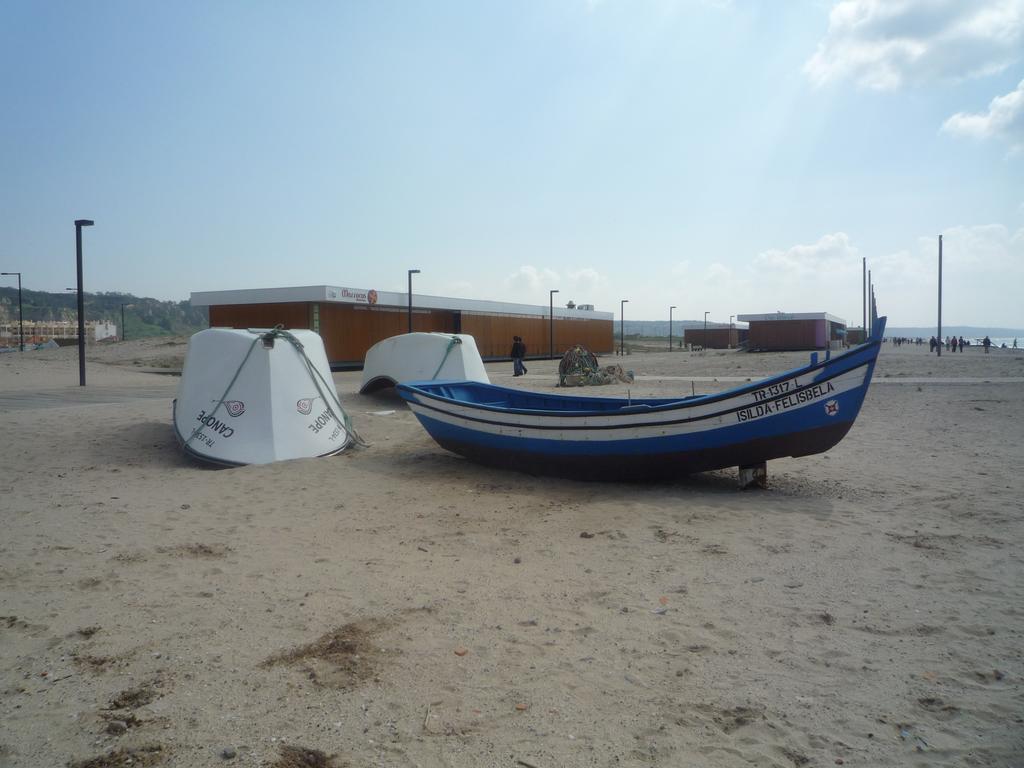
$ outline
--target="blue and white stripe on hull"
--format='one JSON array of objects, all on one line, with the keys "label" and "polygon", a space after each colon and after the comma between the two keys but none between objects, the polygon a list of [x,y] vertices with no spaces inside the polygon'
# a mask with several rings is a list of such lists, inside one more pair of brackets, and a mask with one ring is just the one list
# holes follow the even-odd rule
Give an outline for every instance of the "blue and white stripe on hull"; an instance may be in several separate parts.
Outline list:
[{"label": "blue and white stripe on hull", "polygon": [[806,455],[827,450],[846,434],[858,414],[872,376],[885,320],[881,318],[870,341],[842,355],[723,393],[695,397],[630,400],[552,395],[468,382],[412,382],[399,385],[399,391],[428,432],[443,447],[482,462],[548,474],[618,478],[662,476],[761,462],[777,457]]},{"label": "blue and white stripe on hull", "polygon": [[[677,408],[655,412],[636,413],[636,418],[626,418],[627,414],[591,416],[576,418],[560,415],[512,414],[490,410],[481,416],[480,410],[458,402],[434,398],[408,401],[410,408],[417,417],[472,430],[482,435],[509,436],[547,441],[592,442],[611,442],[712,432],[747,424],[752,427],[767,418],[766,408],[781,408],[783,403],[795,414],[848,393],[863,390],[866,365],[825,382],[794,389],[791,394],[757,403],[723,401],[713,410],[707,407]],[[807,398],[792,407],[793,398]],[[849,408],[841,405],[837,415]]]}]

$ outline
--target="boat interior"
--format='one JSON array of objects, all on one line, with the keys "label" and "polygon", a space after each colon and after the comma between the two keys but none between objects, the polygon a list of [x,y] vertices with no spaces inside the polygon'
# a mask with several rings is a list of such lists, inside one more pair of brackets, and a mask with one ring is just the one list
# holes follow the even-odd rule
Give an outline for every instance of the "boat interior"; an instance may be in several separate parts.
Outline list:
[{"label": "boat interior", "polygon": [[416,381],[400,384],[398,388],[408,387],[430,396],[485,408],[506,411],[596,413],[617,413],[640,412],[653,409],[669,409],[683,405],[692,405],[702,401],[720,400],[835,364],[867,347],[867,342],[834,356],[826,352],[821,360],[817,352],[810,354],[809,364],[770,377],[717,393],[668,398],[597,397],[582,395],[551,394],[467,381]]}]

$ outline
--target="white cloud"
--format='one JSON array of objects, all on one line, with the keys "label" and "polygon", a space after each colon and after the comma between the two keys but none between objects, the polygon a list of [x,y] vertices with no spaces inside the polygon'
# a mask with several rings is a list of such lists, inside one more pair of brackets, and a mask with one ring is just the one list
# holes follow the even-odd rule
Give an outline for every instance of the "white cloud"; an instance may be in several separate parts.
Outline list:
[{"label": "white cloud", "polygon": [[527,303],[547,304],[549,297],[549,289],[559,289],[556,300],[563,304],[571,300],[577,303],[598,303],[608,300],[606,295],[609,282],[607,276],[592,268],[586,267],[567,271],[561,274],[551,269],[539,269],[531,265],[524,265],[506,277],[504,283],[509,300]]},{"label": "white cloud", "polygon": [[786,273],[788,277],[819,276],[838,270],[847,272],[860,267],[860,256],[857,249],[851,245],[848,235],[843,232],[823,235],[816,243],[805,245],[795,245],[785,250],[771,249],[758,254],[755,258],[755,266],[765,272]]},{"label": "white cloud", "polygon": [[[943,232],[943,317],[952,324],[995,325],[1015,326],[1020,322],[1019,295],[1024,279],[1024,227],[1013,231],[999,224],[950,227]],[[918,237],[915,247],[879,257],[869,258],[881,313],[888,313],[894,325],[921,325],[933,320],[937,310],[938,249],[937,236]]]},{"label": "white cloud", "polygon": [[993,98],[986,113],[957,113],[948,118],[942,126],[942,130],[954,135],[982,139],[997,137],[1008,140],[1012,148],[1018,150],[1024,145],[1024,80],[1021,80],[1016,89],[1005,95]]},{"label": "white cloud", "polygon": [[475,292],[475,288],[471,282],[463,280],[458,280],[450,283],[447,289],[447,295],[454,296],[473,296]]},{"label": "white cloud", "polygon": [[725,284],[731,282],[734,278],[732,269],[727,266],[715,261],[706,267],[703,274],[703,280],[705,284]]},{"label": "white cloud", "polygon": [[722,284],[734,297],[731,306],[738,307],[740,312],[754,313],[779,311],[794,312],[828,311],[859,325],[860,314],[861,254],[844,231],[822,235],[816,242],[766,250],[754,255],[747,270],[737,271],[737,276]]},{"label": "white cloud", "polygon": [[[948,262],[952,267],[983,271],[998,280],[998,275],[1008,276],[1014,273],[1021,274],[1024,270],[1024,228],[1013,231],[1000,224],[960,226],[947,229],[943,233],[944,263]],[[921,238],[921,246],[926,252],[929,241],[934,254],[937,248],[936,239]],[[1014,288],[1018,291],[1022,287],[1018,282]]]},{"label": "white cloud", "polygon": [[[717,9],[731,9],[735,0],[696,0],[697,4]],[[680,6],[684,6],[688,4],[688,0],[661,0],[658,4],[663,10],[673,10]],[[588,12],[594,12],[600,7],[606,4],[607,0],[585,0],[584,4]]]},{"label": "white cloud", "polygon": [[[688,277],[691,273],[692,268],[691,263],[687,258],[678,262],[671,267],[670,272],[673,277],[680,278]],[[1021,205],[1021,210],[1024,211],[1024,202]]]},{"label": "white cloud", "polygon": [[546,268],[540,270],[531,265],[522,265],[517,271],[506,277],[505,282],[506,288],[510,290],[513,294],[522,298],[527,298],[556,286],[560,279],[558,273]]},{"label": "white cloud", "polygon": [[[580,293],[584,295],[589,292],[602,290],[607,287],[608,283],[607,277],[592,268],[585,268],[574,271],[570,270],[567,274],[569,290]],[[586,303],[588,300],[585,298],[582,300]]]},{"label": "white cloud", "polygon": [[[863,252],[845,232],[822,235],[816,242],[760,252],[749,262],[750,270],[734,267],[737,278],[718,287],[709,284],[708,297],[718,306],[739,307],[741,312],[804,311],[829,311],[858,326],[861,321],[862,256],[867,255],[867,266],[871,271],[880,313],[889,315],[891,325],[926,325],[935,319],[937,295],[937,236],[919,236],[904,248],[881,255]],[[999,224],[954,226],[943,231],[943,317],[951,324],[1000,325],[1011,327],[1020,324],[1019,296],[1024,280],[1024,227],[1015,230]]]},{"label": "white cloud", "polygon": [[905,84],[941,79],[962,79],[1000,72],[1021,56],[1024,45],[1024,0],[842,0],[831,10],[828,32],[804,67],[804,71],[816,86],[849,77],[863,87],[881,90],[895,89]]}]

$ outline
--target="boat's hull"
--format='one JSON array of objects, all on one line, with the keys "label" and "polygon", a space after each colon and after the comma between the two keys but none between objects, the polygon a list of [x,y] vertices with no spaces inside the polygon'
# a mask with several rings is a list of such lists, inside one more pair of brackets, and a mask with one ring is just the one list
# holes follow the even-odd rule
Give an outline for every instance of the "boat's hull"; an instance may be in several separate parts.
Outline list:
[{"label": "boat's hull", "polygon": [[836,445],[851,428],[863,402],[878,353],[877,338],[843,355],[725,393],[692,398],[632,401],[547,395],[463,382],[420,382],[401,385],[398,389],[426,430],[442,447],[481,463],[539,474],[612,480],[670,477],[726,467],[754,465],[777,458],[821,453]]},{"label": "boat's hull", "polygon": [[715,448],[702,448],[680,451],[649,453],[626,452],[589,455],[574,453],[553,453],[531,450],[523,446],[506,448],[476,441],[466,441],[457,436],[448,437],[441,431],[428,430],[441,447],[479,463],[504,469],[573,479],[623,481],[664,479],[733,466],[749,466],[781,457],[809,455],[826,451],[838,443],[852,426],[852,421],[816,428],[796,435],[777,438],[758,438]]},{"label": "boat's hull", "polygon": [[188,456],[217,465],[237,466],[336,454],[351,444],[352,436],[334,386],[322,340],[319,335],[307,330],[209,328],[191,336],[172,414],[174,433]]},{"label": "boat's hull", "polygon": [[489,384],[489,379],[473,336],[465,334],[409,333],[387,338],[377,343],[366,352],[360,394],[371,393],[397,384],[404,381],[436,379],[477,381]]}]

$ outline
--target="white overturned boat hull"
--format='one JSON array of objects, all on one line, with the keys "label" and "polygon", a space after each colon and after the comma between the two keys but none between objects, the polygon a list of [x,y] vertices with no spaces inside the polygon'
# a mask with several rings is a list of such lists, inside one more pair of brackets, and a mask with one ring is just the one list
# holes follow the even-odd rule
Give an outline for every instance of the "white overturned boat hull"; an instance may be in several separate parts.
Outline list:
[{"label": "white overturned boat hull", "polygon": [[201,460],[224,465],[263,464],[282,460],[331,455],[344,450],[353,439],[331,377],[323,342],[317,334],[307,330],[281,331],[274,330],[213,328],[196,333],[190,340],[173,415],[175,434],[187,454]]},{"label": "white overturned boat hull", "polygon": [[390,337],[375,344],[366,354],[360,393],[366,393],[393,386],[405,381],[442,379],[491,383],[472,335],[463,334],[425,333],[417,332]]}]

